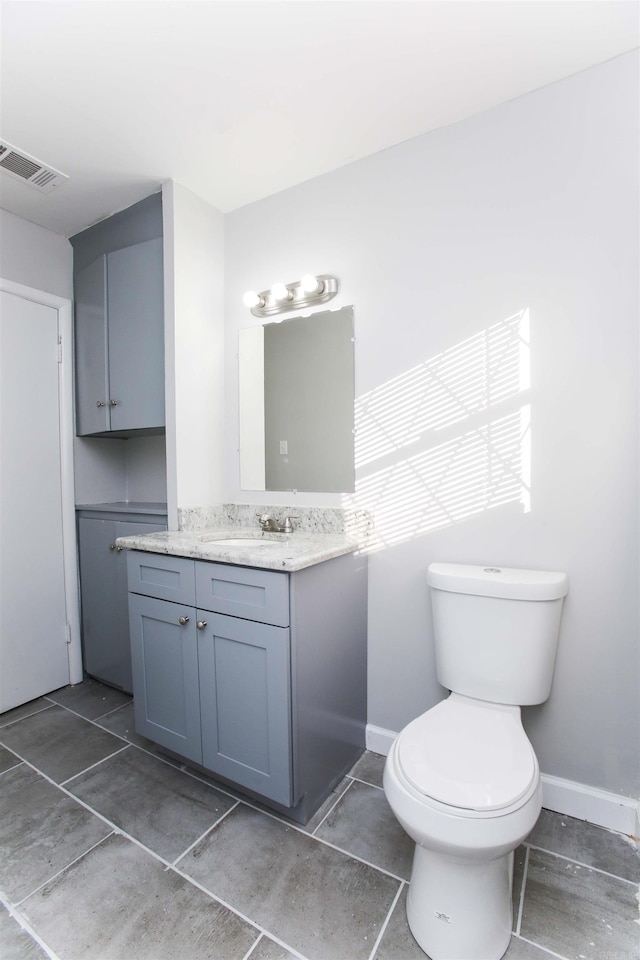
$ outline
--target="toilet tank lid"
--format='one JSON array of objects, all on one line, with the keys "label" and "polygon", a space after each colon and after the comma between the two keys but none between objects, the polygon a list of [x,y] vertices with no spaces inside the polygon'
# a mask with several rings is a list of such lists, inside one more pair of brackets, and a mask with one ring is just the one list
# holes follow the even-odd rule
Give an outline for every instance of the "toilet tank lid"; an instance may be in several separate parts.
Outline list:
[{"label": "toilet tank lid", "polygon": [[444,563],[430,563],[427,574],[427,582],[433,588],[450,592],[498,598],[538,601],[552,600],[564,597],[568,591],[568,578],[566,573],[546,571],[509,568],[505,567]]}]

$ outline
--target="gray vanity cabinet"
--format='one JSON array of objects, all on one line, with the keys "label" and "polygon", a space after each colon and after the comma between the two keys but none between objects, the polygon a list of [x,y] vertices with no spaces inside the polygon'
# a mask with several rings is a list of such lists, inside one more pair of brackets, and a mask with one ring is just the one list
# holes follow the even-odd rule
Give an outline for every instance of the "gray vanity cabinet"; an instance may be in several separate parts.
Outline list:
[{"label": "gray vanity cabinet", "polygon": [[131,594],[129,601],[135,720],[136,731],[180,755],[197,763],[202,763],[202,744],[199,693],[197,637],[194,607],[150,597]]},{"label": "gray vanity cabinet", "polygon": [[133,691],[132,680],[127,593],[127,573],[126,556],[114,544],[118,537],[150,533],[166,529],[166,522],[161,514],[145,516],[128,505],[119,513],[115,503],[101,510],[99,505],[78,511],[78,535],[81,597],[83,662],[85,673],[129,693]]},{"label": "gray vanity cabinet", "polygon": [[75,274],[76,423],[77,435],[128,436],[132,431],[160,432],[164,426],[164,363],[163,266],[162,238],[155,238],[103,254]]},{"label": "gray vanity cabinet", "polygon": [[131,550],[128,557],[129,601],[136,731],[224,780],[239,786],[304,824],[361,753],[364,747],[366,716],[366,561],[350,554],[292,573]]},{"label": "gray vanity cabinet", "polygon": [[[132,553],[129,560],[130,618],[136,731],[221,776],[286,806],[291,805],[290,628],[258,621],[269,617],[289,623],[288,578],[286,574],[144,553]],[[215,612],[232,608],[236,615]]]},{"label": "gray vanity cabinet", "polygon": [[198,639],[200,701],[202,729],[202,763],[206,768],[263,796],[287,806],[292,804],[290,697],[290,634],[287,628],[240,620],[233,617],[198,611],[199,623],[205,623]]}]

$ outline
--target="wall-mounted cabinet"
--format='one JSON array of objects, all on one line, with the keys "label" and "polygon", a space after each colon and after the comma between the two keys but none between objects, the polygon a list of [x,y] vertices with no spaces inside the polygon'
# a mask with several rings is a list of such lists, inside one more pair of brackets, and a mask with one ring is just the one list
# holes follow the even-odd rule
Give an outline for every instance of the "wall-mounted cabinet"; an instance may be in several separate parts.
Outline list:
[{"label": "wall-mounted cabinet", "polygon": [[165,425],[163,275],[162,238],[155,238],[101,255],[77,272],[75,278],[76,424],[78,436],[124,436],[161,432]]}]

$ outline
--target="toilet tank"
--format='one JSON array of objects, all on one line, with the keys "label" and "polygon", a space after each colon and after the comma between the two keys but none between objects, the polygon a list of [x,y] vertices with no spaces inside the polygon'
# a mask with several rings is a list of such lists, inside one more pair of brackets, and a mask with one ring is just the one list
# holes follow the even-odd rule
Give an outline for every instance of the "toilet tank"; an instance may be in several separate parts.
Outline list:
[{"label": "toilet tank", "polygon": [[563,599],[568,589],[568,577],[563,573],[443,563],[432,563],[428,569],[427,580],[431,590],[437,672],[440,683],[451,691],[482,700],[503,704],[524,705],[540,703],[549,697],[554,669]]}]

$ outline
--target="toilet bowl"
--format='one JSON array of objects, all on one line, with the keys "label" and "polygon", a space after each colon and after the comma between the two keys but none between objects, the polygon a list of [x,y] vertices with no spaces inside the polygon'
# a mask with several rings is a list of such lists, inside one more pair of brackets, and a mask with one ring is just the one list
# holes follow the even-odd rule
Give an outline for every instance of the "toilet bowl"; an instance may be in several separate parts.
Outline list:
[{"label": "toilet bowl", "polygon": [[534,826],[541,810],[540,772],[537,758],[521,724],[520,703],[540,702],[548,696],[559,627],[559,606],[567,590],[566,575],[439,564],[428,568],[432,591],[438,675],[448,674],[450,696],[408,724],[395,739],[385,765],[383,785],[391,810],[416,845],[407,903],[407,918],[414,938],[432,960],[499,960],[509,945],[512,927],[513,852]]}]

